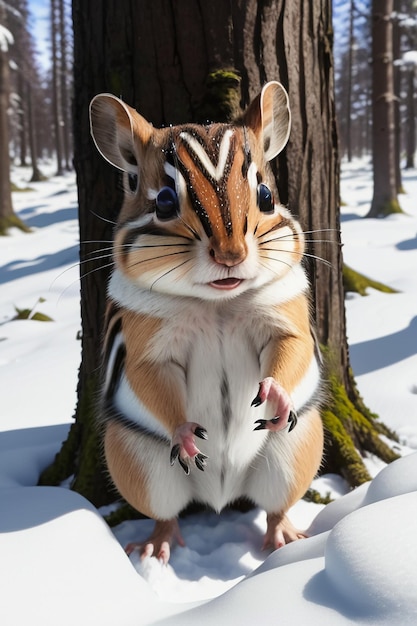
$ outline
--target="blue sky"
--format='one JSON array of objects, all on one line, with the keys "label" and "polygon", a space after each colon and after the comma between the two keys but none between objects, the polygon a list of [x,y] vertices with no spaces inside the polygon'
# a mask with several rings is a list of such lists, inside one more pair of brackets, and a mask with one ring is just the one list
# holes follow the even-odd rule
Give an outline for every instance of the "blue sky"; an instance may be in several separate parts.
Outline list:
[{"label": "blue sky", "polygon": [[28,5],[30,13],[30,27],[34,37],[40,65],[44,67],[49,67],[51,63],[50,56],[50,47],[49,43],[50,37],[49,27],[50,7],[50,0],[28,0]]}]

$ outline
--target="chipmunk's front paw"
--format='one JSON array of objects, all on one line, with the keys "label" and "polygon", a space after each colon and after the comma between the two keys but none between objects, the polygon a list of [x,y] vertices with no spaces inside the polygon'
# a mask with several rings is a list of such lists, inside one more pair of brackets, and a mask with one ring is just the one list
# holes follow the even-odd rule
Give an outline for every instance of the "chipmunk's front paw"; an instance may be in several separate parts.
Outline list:
[{"label": "chipmunk's front paw", "polygon": [[198,469],[204,471],[206,464],[207,456],[200,451],[195,444],[195,436],[206,441],[208,437],[207,430],[196,423],[192,422],[187,422],[176,428],[172,440],[172,446],[170,454],[170,462],[172,466],[177,459],[186,474],[190,474],[190,459],[194,459],[195,464]]},{"label": "chipmunk's front paw", "polygon": [[273,431],[279,431],[285,428],[289,423],[289,432],[297,425],[297,416],[292,407],[292,402],[290,396],[282,386],[278,384],[274,378],[268,377],[259,383],[259,390],[257,395],[252,402],[252,406],[258,407],[268,400],[272,405],[275,417],[269,420],[263,419],[255,420],[257,425],[254,430],[260,430],[267,429]]}]

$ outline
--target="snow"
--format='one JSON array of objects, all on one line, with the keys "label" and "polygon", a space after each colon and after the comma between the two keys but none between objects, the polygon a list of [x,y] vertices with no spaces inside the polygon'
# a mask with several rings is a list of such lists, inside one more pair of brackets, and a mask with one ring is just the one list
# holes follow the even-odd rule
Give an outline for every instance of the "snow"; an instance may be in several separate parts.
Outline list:
[{"label": "snow", "polygon": [[[371,169],[365,160],[343,165],[342,194],[342,231],[344,257],[349,266],[398,290],[392,295],[372,290],[364,297],[348,294],[346,307],[351,359],[359,389],[367,405],[401,438],[396,447],[403,457],[387,467],[370,456],[365,460],[374,480],[349,493],[343,478],[329,474],[313,481],[313,487],[335,499],[327,507],[301,501],[289,513],[296,526],[307,529],[310,537],[268,554],[259,551],[266,526],[265,513],[257,509],[247,512],[197,513],[181,520],[181,529],[187,546],[174,548],[169,566],[163,566],[154,558],[141,562],[135,552],[128,558],[121,547],[130,541],[145,539],[153,525],[149,520],[126,522],[111,531],[96,508],[83,497],[63,487],[36,487],[39,472],[51,462],[67,434],[76,401],[77,372],[80,359],[77,202],[74,176],[52,177],[46,182],[29,184],[32,190],[13,193],[15,211],[34,229],[30,235],[15,231],[0,240],[2,298],[0,304],[1,419],[0,424],[0,623],[4,626],[36,626],[86,624],[90,626],[177,625],[223,623],[241,625],[259,623],[303,626],[307,623],[335,626],[354,623],[386,626],[417,624],[417,407],[417,176],[415,170],[403,172],[406,194],[399,198],[405,213],[381,220],[365,219],[372,195]],[[50,316],[54,321],[17,320],[15,307],[33,309]],[[29,170],[15,170],[14,181],[21,187],[28,187]]]},{"label": "snow", "polygon": [[12,33],[5,27],[4,26],[0,24],[0,52],[7,52],[9,48],[9,47],[14,41]]}]

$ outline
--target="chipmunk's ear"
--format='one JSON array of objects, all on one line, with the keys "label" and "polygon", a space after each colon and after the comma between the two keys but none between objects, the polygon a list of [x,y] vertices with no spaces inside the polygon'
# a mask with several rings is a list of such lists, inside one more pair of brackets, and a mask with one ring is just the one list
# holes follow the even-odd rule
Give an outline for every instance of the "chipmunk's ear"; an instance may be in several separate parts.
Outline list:
[{"label": "chipmunk's ear", "polygon": [[289,138],[291,123],[291,115],[288,94],[282,85],[276,81],[271,81],[264,86],[261,92],[251,103],[243,116],[243,121],[245,125],[251,128],[262,143],[265,157],[268,162],[279,154],[285,146]]},{"label": "chipmunk's ear", "polygon": [[97,148],[104,158],[117,168],[132,174],[137,174],[137,155],[138,147],[137,142],[144,144],[148,142],[153,130],[151,124],[134,110],[118,98],[111,94],[99,94],[93,98],[90,104],[90,124],[91,134]]}]

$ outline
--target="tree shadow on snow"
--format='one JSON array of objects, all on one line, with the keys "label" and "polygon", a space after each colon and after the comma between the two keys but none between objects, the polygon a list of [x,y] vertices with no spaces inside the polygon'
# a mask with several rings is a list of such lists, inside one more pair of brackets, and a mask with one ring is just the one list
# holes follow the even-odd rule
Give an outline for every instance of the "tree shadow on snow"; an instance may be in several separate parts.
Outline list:
[{"label": "tree shadow on snow", "polygon": [[15,532],[43,524],[51,520],[75,510],[82,508],[90,508],[95,511],[94,507],[78,494],[67,489],[59,487],[37,487],[30,483],[30,478],[36,477],[36,469],[40,474],[45,464],[45,459],[58,450],[61,442],[66,438],[69,424],[62,424],[50,426],[15,430],[0,433],[0,482],[4,481],[1,490],[0,532]]},{"label": "tree shadow on snow", "polygon": [[[41,228],[67,221],[77,220],[77,208],[76,205],[72,207],[64,207],[52,212],[44,212],[24,218],[24,211],[19,211],[19,216],[21,216],[27,226],[31,228]],[[41,207],[37,206],[27,208],[27,213]]]},{"label": "tree shadow on snow", "polygon": [[414,238],[397,243],[396,246],[397,249],[403,251],[407,251],[417,249],[417,233]]},{"label": "tree shadow on snow", "polygon": [[361,215],[357,213],[344,213],[346,214],[341,213],[340,220],[341,218],[341,222],[346,222],[356,220],[361,220],[363,219]]},{"label": "tree shadow on snow", "polygon": [[57,268],[70,263],[79,263],[78,252],[78,244],[59,251],[55,253],[47,254],[38,257],[34,259],[20,259],[14,260],[0,267],[0,285],[16,279],[49,270]]},{"label": "tree shadow on snow", "polygon": [[408,327],[390,335],[358,343],[350,346],[350,355],[352,365],[355,375],[362,375],[394,364],[414,355],[417,349],[417,315],[411,321]]}]

